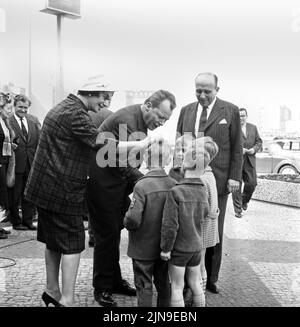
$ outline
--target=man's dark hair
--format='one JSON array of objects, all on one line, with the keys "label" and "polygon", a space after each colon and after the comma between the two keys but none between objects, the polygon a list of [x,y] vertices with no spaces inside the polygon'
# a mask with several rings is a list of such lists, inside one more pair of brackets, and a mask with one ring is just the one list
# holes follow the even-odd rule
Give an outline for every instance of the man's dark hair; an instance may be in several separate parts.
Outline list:
[{"label": "man's dark hair", "polygon": [[22,94],[19,94],[15,96],[14,99],[14,106],[16,106],[17,102],[21,101],[22,102],[26,103],[26,101],[29,105],[30,107],[31,103],[30,99],[26,96]]},{"label": "man's dark hair", "polygon": [[151,102],[152,106],[157,108],[164,100],[169,100],[170,102],[170,107],[172,111],[176,106],[176,101],[175,96],[171,93],[165,90],[159,90],[154,93],[148,98],[144,101],[144,104],[148,103],[146,102]]},{"label": "man's dark hair", "polygon": [[245,111],[246,115],[248,116],[247,110],[244,108],[240,108],[239,111]]}]

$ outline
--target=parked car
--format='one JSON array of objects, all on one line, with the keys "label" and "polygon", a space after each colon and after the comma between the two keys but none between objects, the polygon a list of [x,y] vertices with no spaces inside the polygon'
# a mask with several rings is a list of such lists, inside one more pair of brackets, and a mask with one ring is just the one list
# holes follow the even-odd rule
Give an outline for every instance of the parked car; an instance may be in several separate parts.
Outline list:
[{"label": "parked car", "polygon": [[258,174],[265,173],[297,174],[300,174],[300,140],[277,139],[279,140],[263,141],[262,151],[256,154],[256,169]]},{"label": "parked car", "polygon": [[290,139],[282,138],[284,139],[274,139],[274,143],[275,142],[280,145],[283,150],[300,151],[300,138]]}]

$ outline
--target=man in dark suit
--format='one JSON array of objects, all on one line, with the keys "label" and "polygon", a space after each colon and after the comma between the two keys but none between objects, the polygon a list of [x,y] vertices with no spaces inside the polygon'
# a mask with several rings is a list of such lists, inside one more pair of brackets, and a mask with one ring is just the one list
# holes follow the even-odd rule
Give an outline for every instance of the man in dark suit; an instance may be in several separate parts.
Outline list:
[{"label": "man in dark suit", "polygon": [[[89,111],[88,112],[92,120],[92,121],[96,127],[96,128],[100,128],[100,126],[107,117],[113,113],[113,112],[108,109],[107,109],[110,105],[111,99],[106,99],[102,104],[102,108],[101,110],[97,112]],[[88,229],[89,239],[88,243],[90,247],[94,247],[95,242],[94,237],[91,226],[89,217],[88,220]],[[111,95],[112,97],[113,95],[113,91]],[[94,158],[96,155],[95,153]]]},{"label": "man in dark suit", "polygon": [[[121,232],[123,225],[123,220],[130,203],[129,195],[131,194],[135,183],[143,175],[138,169],[139,163],[134,167],[128,163],[129,158],[122,159],[120,152],[115,167],[105,166],[100,167],[96,162],[91,161],[87,190],[87,196],[91,225],[95,240],[93,267],[93,283],[95,300],[102,306],[116,306],[117,304],[112,293],[120,293],[132,296],[136,295],[135,289],[131,287],[127,281],[122,278],[120,264],[119,265],[120,253],[119,249]],[[100,127],[100,131],[113,134],[117,141],[124,141],[134,139],[146,139],[148,129],[153,130],[162,125],[169,119],[176,105],[174,96],[170,93],[164,90],[160,90],[151,95],[143,104],[132,105],[119,110],[111,115],[104,121]]]},{"label": "man in dark suit", "polygon": [[248,204],[256,187],[257,183],[256,164],[256,160],[255,155],[260,149],[262,145],[262,141],[259,135],[257,128],[254,124],[247,123],[248,114],[246,108],[240,108],[240,119],[242,132],[243,144],[243,159],[242,174],[242,178],[244,185],[243,192],[241,192],[242,182],[238,191],[232,194],[233,203],[234,207],[235,215],[238,219],[242,217],[242,209],[247,211]]},{"label": "man in dark suit", "polygon": [[239,187],[239,183],[241,179],[242,157],[241,131],[240,122],[239,111],[238,107],[228,102],[222,100],[216,97],[219,88],[217,75],[210,73],[199,73],[195,79],[196,95],[198,101],[187,105],[181,109],[177,127],[177,138],[185,133],[192,133],[195,137],[206,136],[212,137],[219,147],[218,155],[214,159],[211,164],[214,175],[216,179],[218,194],[218,201],[220,213],[218,219],[218,226],[220,243],[206,250],[205,263],[207,274],[207,281],[206,288],[213,293],[220,293],[216,283],[218,279],[221,262],[224,223],[227,201],[229,192],[235,192]]},{"label": "man in dark suit", "polygon": [[[19,230],[36,230],[36,228],[33,224],[33,219],[35,212],[35,208],[34,204],[26,200],[24,196],[24,191],[29,173],[38,144],[41,126],[36,116],[28,114],[28,110],[32,102],[24,95],[21,94],[14,97],[14,113],[10,118],[10,123],[18,139],[18,146],[15,152],[15,186],[11,189],[12,199],[12,203],[10,207],[10,219],[14,229]],[[19,205],[21,202],[22,219],[19,214]]]}]

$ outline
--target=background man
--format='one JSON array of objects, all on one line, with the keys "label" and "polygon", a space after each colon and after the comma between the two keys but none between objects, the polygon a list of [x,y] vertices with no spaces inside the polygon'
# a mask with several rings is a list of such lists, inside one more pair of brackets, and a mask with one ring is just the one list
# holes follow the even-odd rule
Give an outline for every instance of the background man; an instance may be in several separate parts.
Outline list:
[{"label": "background man", "polygon": [[[34,204],[26,200],[24,196],[24,190],[38,144],[40,133],[40,124],[37,117],[28,114],[28,110],[32,102],[24,95],[20,94],[15,96],[14,101],[14,114],[10,118],[10,123],[19,141],[17,149],[15,151],[15,184],[11,191],[12,195],[12,203],[10,209],[10,219],[14,229],[19,230],[36,230],[36,228],[33,224],[33,218],[35,214],[35,208]],[[21,202],[22,219],[19,214],[19,205]]]},{"label": "background man", "polygon": [[[100,168],[95,161],[92,161],[90,168],[87,192],[91,226],[95,238],[94,257],[93,276],[94,296],[96,301],[103,306],[116,306],[117,304],[111,293],[121,293],[132,296],[136,295],[135,289],[130,286],[127,281],[122,278],[119,262],[119,256],[120,233],[123,226],[123,219],[131,201],[128,196],[132,192],[135,182],[144,175],[137,169],[129,166],[125,167],[107,167]],[[113,133],[118,141],[126,141],[133,132],[142,139],[146,139],[147,129],[153,130],[162,125],[169,119],[176,105],[174,96],[167,91],[161,90],[151,95],[143,104],[132,105],[119,110],[107,118],[100,127],[100,131]]]},{"label": "background man", "polygon": [[177,127],[177,137],[187,132],[192,133],[196,136],[211,136],[220,148],[218,154],[214,159],[211,164],[214,175],[216,179],[218,194],[218,201],[220,212],[218,219],[218,224],[220,243],[206,250],[205,263],[207,274],[207,281],[206,288],[213,293],[219,293],[216,283],[218,279],[221,263],[224,222],[227,202],[229,192],[235,192],[239,187],[239,182],[241,179],[242,155],[241,132],[239,113],[238,107],[228,102],[222,100],[216,97],[219,89],[217,76],[212,73],[199,73],[195,79],[196,95],[198,101],[187,105],[181,109]]},{"label": "background man", "polygon": [[243,158],[242,175],[242,179],[244,183],[244,188],[241,194],[242,182],[238,191],[232,194],[233,203],[234,207],[235,215],[238,219],[242,217],[242,209],[247,211],[248,204],[251,198],[257,184],[256,164],[256,160],[255,155],[260,149],[262,145],[262,141],[259,135],[257,128],[254,124],[247,123],[248,114],[246,108],[240,108],[240,119],[242,132],[243,146]]}]

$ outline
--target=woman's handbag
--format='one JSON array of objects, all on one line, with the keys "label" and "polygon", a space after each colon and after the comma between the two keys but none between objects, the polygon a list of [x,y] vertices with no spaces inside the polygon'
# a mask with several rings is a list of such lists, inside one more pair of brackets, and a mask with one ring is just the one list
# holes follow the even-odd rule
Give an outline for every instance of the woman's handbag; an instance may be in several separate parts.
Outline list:
[{"label": "woman's handbag", "polygon": [[15,155],[14,151],[12,151],[12,155],[10,156],[7,170],[6,179],[7,186],[11,188],[14,186],[15,182]]}]

